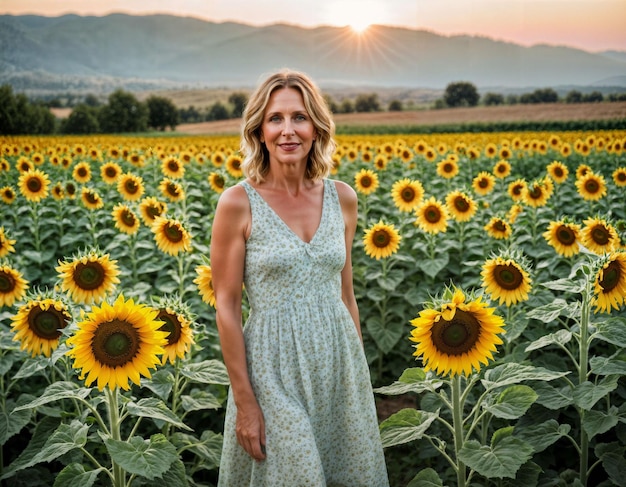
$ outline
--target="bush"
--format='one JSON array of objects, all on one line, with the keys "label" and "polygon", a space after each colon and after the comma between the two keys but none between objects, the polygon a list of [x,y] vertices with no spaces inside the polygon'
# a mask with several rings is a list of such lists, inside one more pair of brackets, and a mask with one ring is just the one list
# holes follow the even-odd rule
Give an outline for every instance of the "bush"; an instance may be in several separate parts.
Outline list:
[{"label": "bush", "polygon": [[446,105],[450,107],[470,106],[477,106],[479,99],[479,95],[476,86],[469,82],[454,82],[447,85],[443,98]]}]

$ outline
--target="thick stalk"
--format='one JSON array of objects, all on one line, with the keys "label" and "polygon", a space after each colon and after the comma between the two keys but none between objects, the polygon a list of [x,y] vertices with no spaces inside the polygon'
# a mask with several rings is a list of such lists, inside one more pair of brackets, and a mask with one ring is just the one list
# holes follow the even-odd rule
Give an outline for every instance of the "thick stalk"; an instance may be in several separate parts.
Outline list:
[{"label": "thick stalk", "polygon": [[[588,281],[583,295],[581,313],[579,347],[579,385],[587,380],[588,370],[588,331],[590,312],[590,301],[592,297],[591,283]],[[589,438],[582,424],[584,419],[585,410],[579,407],[580,425],[580,462],[579,470],[580,480],[583,486],[587,486],[588,468],[588,462]]]},{"label": "thick stalk", "polygon": [[460,376],[457,375],[452,378],[451,385],[452,407],[454,434],[455,456],[457,467],[457,487],[465,487],[466,483],[466,468],[463,462],[459,461],[459,454],[464,442],[462,405],[461,396]]},{"label": "thick stalk", "polygon": [[[107,400],[109,419],[109,431],[113,440],[121,441],[120,420],[118,402],[118,396],[119,392],[117,387],[112,391],[107,387],[104,388]],[[114,480],[113,487],[125,487],[125,473],[121,466],[111,459]]]}]

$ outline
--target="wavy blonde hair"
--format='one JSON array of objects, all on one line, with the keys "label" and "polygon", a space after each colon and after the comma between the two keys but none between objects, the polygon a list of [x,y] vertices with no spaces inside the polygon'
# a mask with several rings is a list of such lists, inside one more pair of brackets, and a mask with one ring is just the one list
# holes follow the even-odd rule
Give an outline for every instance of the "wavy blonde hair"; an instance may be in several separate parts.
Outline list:
[{"label": "wavy blonde hair", "polygon": [[334,140],[335,126],[330,110],[319,89],[309,76],[301,72],[285,69],[272,74],[260,84],[250,97],[243,113],[243,119],[240,149],[243,156],[242,168],[245,175],[256,182],[262,181],[269,170],[269,154],[267,149],[261,141],[261,127],[265,111],[272,93],[278,89],[291,88],[298,90],[302,96],[305,108],[313,123],[316,133],[316,137],[308,158],[305,175],[309,179],[322,179],[328,175],[333,166],[332,155],[336,145]]}]

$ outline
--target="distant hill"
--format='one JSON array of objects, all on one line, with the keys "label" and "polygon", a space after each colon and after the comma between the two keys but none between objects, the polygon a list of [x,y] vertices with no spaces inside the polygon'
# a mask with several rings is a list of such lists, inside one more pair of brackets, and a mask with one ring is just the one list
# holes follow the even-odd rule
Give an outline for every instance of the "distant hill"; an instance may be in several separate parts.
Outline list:
[{"label": "distant hill", "polygon": [[260,27],[235,23],[215,23],[192,18],[163,15],[139,16],[114,14],[102,17],[85,17],[70,15],[52,18],[37,16],[0,16],[0,83],[9,83],[19,91],[56,90],[110,90],[117,86],[138,90],[189,87],[253,87],[262,75],[277,68],[287,66],[306,71],[322,86],[336,89],[348,86],[417,87],[440,90],[453,81],[469,81],[480,87],[496,86],[505,89],[520,87],[597,86],[605,81],[622,88],[626,87],[626,52],[613,51],[594,53],[563,46],[538,45],[530,47],[474,36],[444,36],[428,31],[386,26],[372,26],[360,37],[348,28],[328,27],[306,28],[281,24]]}]

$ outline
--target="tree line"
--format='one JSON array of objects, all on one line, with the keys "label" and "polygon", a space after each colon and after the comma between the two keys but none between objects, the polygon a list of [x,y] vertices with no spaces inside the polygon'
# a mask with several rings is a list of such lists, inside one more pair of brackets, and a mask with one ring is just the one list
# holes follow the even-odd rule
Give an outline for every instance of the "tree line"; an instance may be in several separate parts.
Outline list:
[{"label": "tree line", "polygon": [[[58,100],[31,100],[23,93],[14,94],[10,85],[1,85],[0,90],[0,134],[53,134],[134,133],[152,130],[164,131],[168,128],[173,131],[180,123],[192,123],[239,118],[243,112],[248,96],[245,92],[232,92],[226,102],[218,101],[208,107],[200,109],[193,106],[178,108],[169,98],[153,95],[142,102],[132,93],[119,89],[110,94],[105,104],[94,95],[89,95],[73,105],[70,116],[58,121],[49,108],[59,106]],[[510,94],[506,96],[491,92],[480,95],[475,85],[469,82],[462,81],[448,83],[441,98],[436,100],[433,108],[473,107],[481,104],[485,106],[561,102],[570,103],[626,101],[626,93],[603,95],[599,90],[586,93],[571,89],[562,100],[553,88],[543,88],[519,95]],[[406,108],[400,99],[392,99],[385,107],[376,93],[358,94],[354,99],[346,98],[338,102],[328,95],[324,95],[330,109],[334,113],[390,111],[401,111]]]}]

